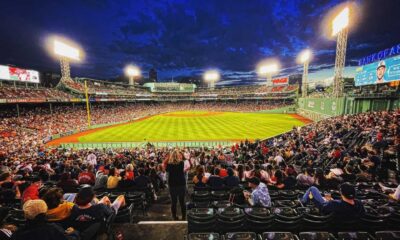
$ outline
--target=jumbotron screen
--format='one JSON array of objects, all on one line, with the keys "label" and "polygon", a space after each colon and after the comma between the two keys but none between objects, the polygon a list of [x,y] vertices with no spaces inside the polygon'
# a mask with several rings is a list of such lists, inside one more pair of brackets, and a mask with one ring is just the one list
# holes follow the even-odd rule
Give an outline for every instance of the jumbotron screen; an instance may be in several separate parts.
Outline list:
[{"label": "jumbotron screen", "polygon": [[356,69],[355,86],[359,86],[377,84],[386,83],[400,80],[400,56],[396,56],[382,60],[366,65],[360,67]]},{"label": "jumbotron screen", "polygon": [[13,67],[8,66],[0,65],[0,80],[4,80],[17,81],[33,83],[38,83],[40,82],[39,77],[39,72],[37,71],[24,69]]}]

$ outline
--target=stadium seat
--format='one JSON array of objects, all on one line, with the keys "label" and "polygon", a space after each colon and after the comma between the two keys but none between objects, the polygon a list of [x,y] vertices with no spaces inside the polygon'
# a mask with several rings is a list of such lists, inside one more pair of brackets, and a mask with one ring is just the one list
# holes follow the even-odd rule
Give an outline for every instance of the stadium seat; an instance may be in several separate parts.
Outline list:
[{"label": "stadium seat", "polygon": [[340,232],[339,231],[337,240],[375,240],[375,238],[371,236],[368,232]]},{"label": "stadium seat", "polygon": [[376,239],[377,240],[399,240],[400,238],[400,231],[379,231],[375,233]]},{"label": "stadium seat", "polygon": [[299,235],[299,239],[302,240],[336,240],[336,239],[333,235],[328,232],[300,232]]},{"label": "stadium seat", "polygon": [[216,240],[220,239],[220,235],[217,233],[191,233],[186,236],[186,240]]},{"label": "stadium seat", "polygon": [[225,191],[221,191],[223,190],[219,191],[211,191],[211,200],[214,201],[228,200],[229,198],[229,193]]},{"label": "stadium seat", "polygon": [[290,232],[265,232],[260,235],[261,240],[298,240],[298,237],[294,234]]},{"label": "stadium seat", "polygon": [[245,221],[245,216],[242,210],[238,208],[235,208],[232,207],[228,208],[218,209],[217,214],[218,218],[217,219],[217,228],[220,233],[233,232],[239,231],[244,227]]},{"label": "stadium seat", "polygon": [[216,220],[216,216],[215,212],[213,208],[195,208],[188,210],[187,216],[188,224],[188,232],[191,233],[202,232],[206,232],[211,230],[216,227],[215,226]]},{"label": "stadium seat", "polygon": [[192,201],[195,202],[210,202],[211,198],[210,192],[208,191],[194,191],[192,195]]},{"label": "stadium seat", "polygon": [[273,223],[274,218],[275,216],[271,211],[270,209],[264,208],[247,208],[243,210],[246,215],[246,229],[259,233],[263,232],[268,231]]},{"label": "stadium seat", "polygon": [[257,234],[253,232],[229,232],[225,234],[224,237],[225,240],[258,240]]}]

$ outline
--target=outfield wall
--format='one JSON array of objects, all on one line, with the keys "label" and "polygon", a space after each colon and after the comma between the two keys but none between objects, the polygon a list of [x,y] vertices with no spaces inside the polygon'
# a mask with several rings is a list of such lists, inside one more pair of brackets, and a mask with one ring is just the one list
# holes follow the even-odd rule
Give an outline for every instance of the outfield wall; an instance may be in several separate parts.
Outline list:
[{"label": "outfield wall", "polygon": [[217,146],[225,147],[234,145],[237,142],[231,141],[214,141],[169,141],[159,142],[161,141],[153,142],[115,142],[93,143],[64,143],[60,144],[61,148],[86,149],[96,149],[94,148],[101,149],[106,148],[106,149],[110,148],[115,149],[139,148],[143,148],[149,145],[154,146],[158,148],[165,147],[193,147],[198,148],[203,147],[207,147],[209,148]]},{"label": "outfield wall", "polygon": [[379,97],[353,97],[331,98],[298,98],[298,104],[297,113],[314,121],[319,121],[323,119],[340,115],[347,114],[355,114],[364,112],[375,111],[385,111],[392,110],[400,108],[400,97],[377,96]]},{"label": "outfield wall", "polygon": [[314,121],[319,121],[323,119],[343,114],[344,110],[345,98],[298,98],[298,106],[297,113],[302,116],[306,117]]},{"label": "outfield wall", "polygon": [[276,113],[283,114],[290,113],[294,113],[296,112],[296,108],[295,105],[291,105],[291,106],[284,107],[275,109],[259,111],[259,113]]}]

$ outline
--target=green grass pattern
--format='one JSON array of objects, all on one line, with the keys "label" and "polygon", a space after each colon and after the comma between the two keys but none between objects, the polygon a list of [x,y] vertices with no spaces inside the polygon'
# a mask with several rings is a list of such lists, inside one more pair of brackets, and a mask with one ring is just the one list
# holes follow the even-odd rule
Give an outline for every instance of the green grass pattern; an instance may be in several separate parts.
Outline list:
[{"label": "green grass pattern", "polygon": [[303,126],[304,123],[286,114],[275,114],[243,113],[233,112],[213,113],[197,111],[181,111],[153,116],[144,120],[104,129],[79,137],[79,142],[135,142],[148,141],[152,142],[161,141],[198,141],[221,140],[239,140],[250,139],[248,140],[262,139],[280,134],[287,131],[291,130],[293,126]]}]

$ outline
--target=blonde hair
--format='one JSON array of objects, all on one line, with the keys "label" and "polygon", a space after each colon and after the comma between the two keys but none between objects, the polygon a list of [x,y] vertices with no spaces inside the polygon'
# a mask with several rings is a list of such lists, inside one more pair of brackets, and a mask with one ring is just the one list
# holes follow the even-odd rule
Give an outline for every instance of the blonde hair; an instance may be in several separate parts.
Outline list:
[{"label": "blonde hair", "polygon": [[132,164],[128,164],[126,167],[126,170],[129,171],[133,171],[133,165]]},{"label": "blonde hair", "polygon": [[169,158],[168,163],[171,164],[176,164],[180,163],[181,159],[182,160],[180,151],[177,149],[175,149],[175,150],[171,152]]}]

